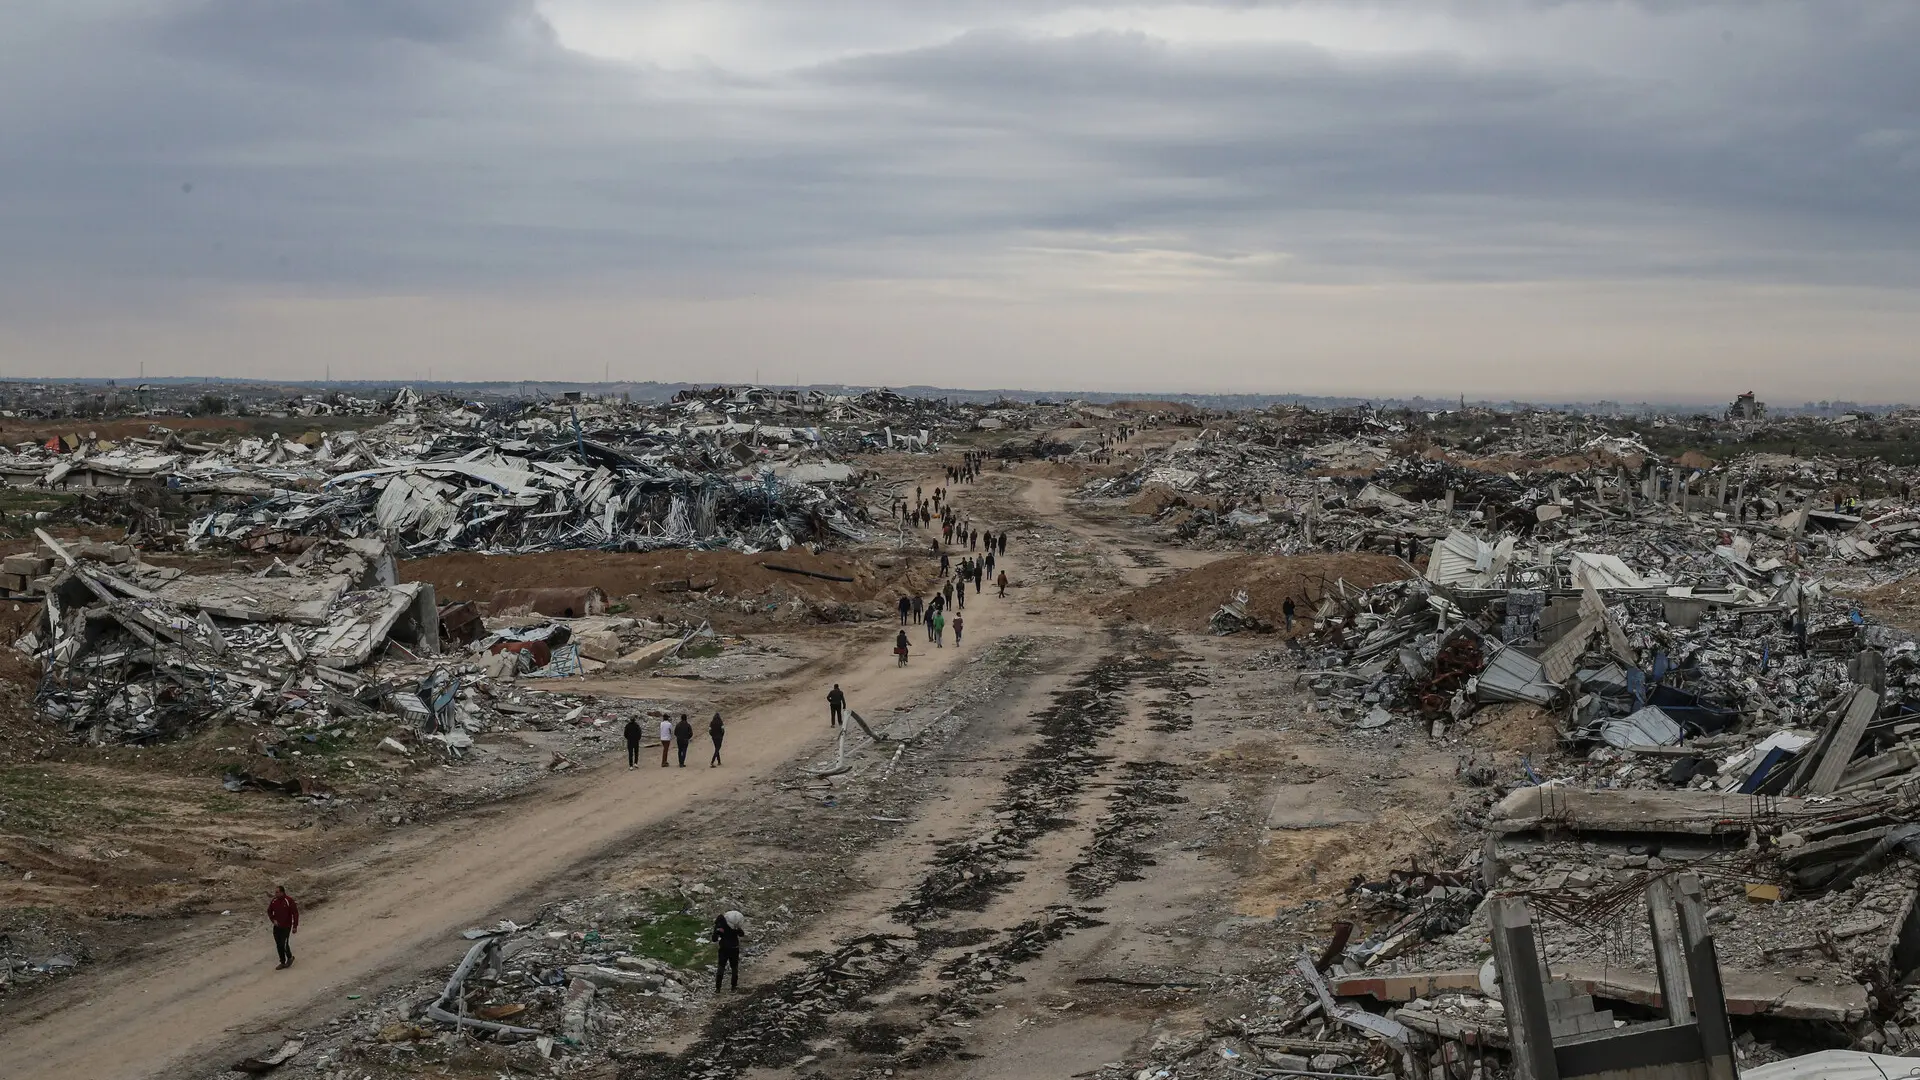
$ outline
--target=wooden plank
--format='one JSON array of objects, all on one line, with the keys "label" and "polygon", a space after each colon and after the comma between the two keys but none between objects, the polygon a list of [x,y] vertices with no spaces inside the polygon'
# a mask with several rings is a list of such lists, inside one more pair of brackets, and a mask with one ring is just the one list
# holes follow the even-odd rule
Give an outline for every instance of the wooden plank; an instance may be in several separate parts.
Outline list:
[{"label": "wooden plank", "polygon": [[1807,793],[1814,795],[1830,795],[1835,791],[1867,727],[1878,712],[1879,695],[1863,687],[1854,696],[1830,746],[1827,747],[1807,787]]}]

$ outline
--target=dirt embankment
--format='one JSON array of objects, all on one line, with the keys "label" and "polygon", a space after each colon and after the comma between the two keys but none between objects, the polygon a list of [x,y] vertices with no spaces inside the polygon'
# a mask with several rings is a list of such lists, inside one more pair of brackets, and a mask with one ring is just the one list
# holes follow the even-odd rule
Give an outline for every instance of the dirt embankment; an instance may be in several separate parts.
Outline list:
[{"label": "dirt embankment", "polygon": [[[400,563],[402,580],[431,582],[440,601],[487,601],[500,589],[598,587],[616,601],[633,596],[636,608],[661,597],[685,596],[689,590],[737,599],[779,594],[817,603],[890,602],[899,595],[921,588],[937,574],[937,564],[926,553],[876,559],[835,553],[814,554],[798,549],[751,554],[674,550],[647,552],[568,551],[527,555],[445,554]],[[776,570],[775,566],[852,580],[839,581]]]},{"label": "dirt embankment", "polygon": [[1249,594],[1249,611],[1260,620],[1276,624],[1282,622],[1282,604],[1290,597],[1296,602],[1298,616],[1306,616],[1338,579],[1358,587],[1369,587],[1410,576],[1407,564],[1390,556],[1342,553],[1287,556],[1240,556],[1223,559],[1120,596],[1102,607],[1103,614],[1180,629],[1203,630],[1212,614],[1242,588]]},{"label": "dirt embankment", "polygon": [[13,445],[26,441],[41,442],[60,437],[92,437],[112,441],[134,438],[158,438],[152,429],[159,427],[176,433],[188,441],[219,440],[236,436],[275,434],[297,438],[309,430],[327,432],[371,427],[388,419],[384,415],[291,417],[217,416],[179,416],[34,419],[24,418],[0,418],[0,444]]}]

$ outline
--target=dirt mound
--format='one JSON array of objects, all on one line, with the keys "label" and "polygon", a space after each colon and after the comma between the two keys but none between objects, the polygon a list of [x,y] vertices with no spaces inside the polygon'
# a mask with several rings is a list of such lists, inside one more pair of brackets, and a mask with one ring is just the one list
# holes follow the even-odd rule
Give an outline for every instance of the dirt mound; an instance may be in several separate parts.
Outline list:
[{"label": "dirt mound", "polygon": [[[798,549],[746,555],[730,552],[669,550],[647,553],[591,551],[569,551],[524,555],[446,554],[400,563],[401,580],[432,582],[440,601],[486,601],[499,591],[535,588],[598,587],[616,601],[629,596],[653,597],[692,591],[736,598],[759,596],[774,592],[818,602],[847,603],[889,599],[914,589],[909,580],[917,570],[924,578],[938,568],[927,559],[908,556],[885,560],[831,553],[816,555]],[[840,581],[788,572],[792,569],[852,580]]]},{"label": "dirt mound", "polygon": [[1343,579],[1353,586],[1368,587],[1410,576],[1404,562],[1385,555],[1343,553],[1287,556],[1239,556],[1220,560],[1124,595],[1103,606],[1102,614],[1192,630],[1203,630],[1212,614],[1242,588],[1249,594],[1249,611],[1261,620],[1278,625],[1282,620],[1282,604],[1289,596],[1296,601],[1298,616],[1307,616],[1336,579]]},{"label": "dirt mound", "polygon": [[1910,633],[1920,633],[1920,573],[1896,581],[1850,594],[1863,610],[1871,613],[1875,620]]}]

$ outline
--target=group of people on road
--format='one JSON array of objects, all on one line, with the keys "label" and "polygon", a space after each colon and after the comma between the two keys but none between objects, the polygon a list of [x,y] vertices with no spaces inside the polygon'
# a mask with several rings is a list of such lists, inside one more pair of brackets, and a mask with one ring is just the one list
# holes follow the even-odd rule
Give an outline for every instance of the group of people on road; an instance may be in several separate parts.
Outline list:
[{"label": "group of people on road", "polygon": [[[696,734],[688,715],[683,713],[676,722],[668,714],[662,714],[658,724],[658,737],[661,750],[661,767],[668,767],[671,753],[676,746],[679,767],[686,768],[689,749]],[[638,767],[644,731],[637,717],[630,718],[623,730],[630,770]],[[725,725],[720,713],[716,712],[707,726],[713,748],[709,768],[722,766],[721,752],[725,736]]]},{"label": "group of people on road", "polygon": [[[899,667],[908,665],[912,644],[906,629],[910,625],[925,626],[927,641],[942,649],[950,625],[956,647],[963,641],[967,587],[970,583],[976,596],[991,582],[997,587],[999,596],[1004,598],[1009,583],[1004,568],[997,569],[1008,548],[1007,531],[979,530],[956,512],[946,489],[936,487],[924,506],[937,508],[943,536],[931,543],[940,565],[940,589],[927,597],[901,594],[895,604],[900,621],[893,648]],[[970,453],[963,464],[947,468],[949,483],[971,480],[983,458]],[[969,551],[956,566],[941,542]],[[923,488],[915,487],[915,500],[921,499]]]}]

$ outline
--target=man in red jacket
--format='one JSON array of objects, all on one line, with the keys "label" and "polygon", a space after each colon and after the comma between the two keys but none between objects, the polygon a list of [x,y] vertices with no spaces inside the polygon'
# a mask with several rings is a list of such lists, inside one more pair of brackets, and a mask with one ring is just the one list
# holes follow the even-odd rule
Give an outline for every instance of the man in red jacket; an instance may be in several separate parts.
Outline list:
[{"label": "man in red jacket", "polygon": [[268,915],[273,927],[273,935],[280,962],[275,970],[286,969],[292,965],[294,958],[290,948],[290,936],[297,932],[299,920],[298,906],[292,897],[287,894],[283,886],[278,886],[268,908]]}]

